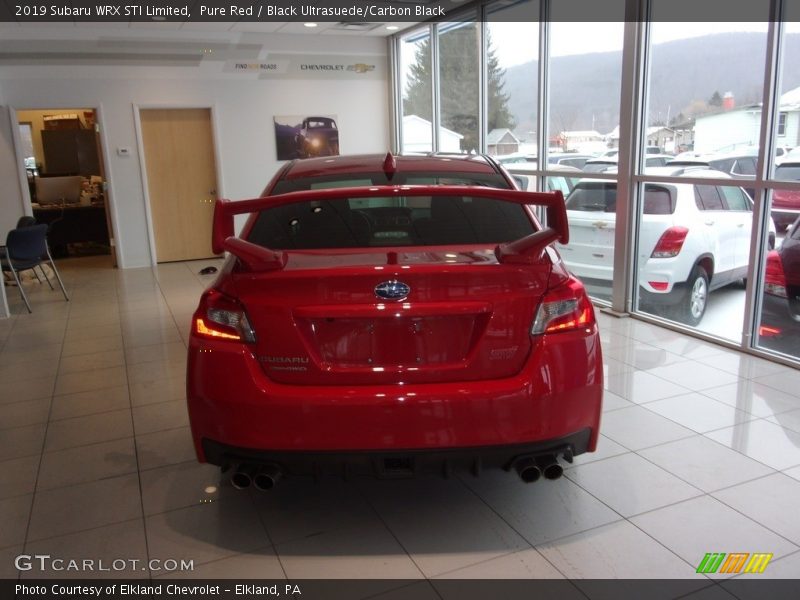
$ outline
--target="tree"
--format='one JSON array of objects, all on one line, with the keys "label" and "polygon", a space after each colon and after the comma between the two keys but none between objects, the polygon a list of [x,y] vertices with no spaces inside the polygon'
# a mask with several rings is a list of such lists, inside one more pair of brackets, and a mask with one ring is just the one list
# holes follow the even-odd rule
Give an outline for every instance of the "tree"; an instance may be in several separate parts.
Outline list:
[{"label": "tree", "polygon": [[[478,150],[478,108],[479,88],[477,66],[479,62],[477,23],[469,23],[447,30],[439,36],[440,93],[441,125],[464,136],[460,148],[465,151]],[[431,50],[430,37],[419,43],[414,63],[410,65],[408,79],[403,99],[403,114],[413,114],[432,121],[431,98]],[[500,66],[489,38],[487,59],[488,75],[487,83],[488,93],[488,131],[497,128],[513,128],[515,123],[508,106],[508,96],[504,90],[504,80],[505,72]]]},{"label": "tree", "polygon": [[722,97],[718,91],[715,91],[711,97],[708,101],[709,106],[717,107],[721,107],[723,103]]}]

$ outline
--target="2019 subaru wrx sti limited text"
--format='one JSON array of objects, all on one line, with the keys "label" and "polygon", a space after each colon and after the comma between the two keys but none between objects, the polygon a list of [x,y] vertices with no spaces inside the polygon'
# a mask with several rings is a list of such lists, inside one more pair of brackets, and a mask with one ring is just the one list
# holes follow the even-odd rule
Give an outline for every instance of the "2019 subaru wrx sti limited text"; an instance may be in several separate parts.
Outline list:
[{"label": "2019 subaru wrx sti limited text", "polygon": [[[579,281],[569,275],[551,243],[569,239],[562,193],[517,192],[512,179],[491,158],[393,155],[297,160],[282,167],[259,199],[216,203],[213,249],[230,253],[215,283],[204,293],[194,317],[189,347],[187,393],[192,431],[199,461],[232,468],[234,486],[269,488],[284,474],[368,474],[395,478],[434,468],[447,476],[455,468],[501,467],[516,470],[525,481],[561,476],[558,459],[596,450],[604,376],[594,311]],[[239,238],[234,236],[233,215],[250,213]],[[534,217],[534,204],[545,208],[547,227]]]}]

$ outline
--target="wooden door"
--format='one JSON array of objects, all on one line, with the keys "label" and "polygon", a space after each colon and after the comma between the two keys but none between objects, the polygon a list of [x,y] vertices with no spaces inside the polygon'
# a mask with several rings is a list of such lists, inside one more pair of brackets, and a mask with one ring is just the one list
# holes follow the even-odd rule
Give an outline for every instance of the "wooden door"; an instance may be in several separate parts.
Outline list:
[{"label": "wooden door", "polygon": [[210,109],[142,109],[140,115],[152,223],[158,262],[165,262],[208,258],[214,255],[211,249],[212,218],[217,185]]}]

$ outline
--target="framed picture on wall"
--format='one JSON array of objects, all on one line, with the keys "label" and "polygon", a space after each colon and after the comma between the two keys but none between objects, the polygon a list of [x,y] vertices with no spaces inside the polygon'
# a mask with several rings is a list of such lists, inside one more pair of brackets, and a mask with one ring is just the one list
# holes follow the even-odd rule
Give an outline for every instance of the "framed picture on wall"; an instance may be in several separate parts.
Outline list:
[{"label": "framed picture on wall", "polygon": [[275,130],[277,154],[277,160],[287,160],[326,156],[334,156],[339,155],[339,133],[336,115],[319,115],[303,116],[294,115],[290,116],[277,116],[273,117]]}]

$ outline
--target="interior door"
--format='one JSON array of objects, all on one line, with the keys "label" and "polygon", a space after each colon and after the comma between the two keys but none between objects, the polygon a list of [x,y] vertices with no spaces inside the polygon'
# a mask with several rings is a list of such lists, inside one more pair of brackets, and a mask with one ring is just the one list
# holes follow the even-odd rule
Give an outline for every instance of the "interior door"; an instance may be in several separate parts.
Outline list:
[{"label": "interior door", "polygon": [[210,109],[141,109],[140,116],[153,230],[158,262],[165,262],[208,258],[214,255],[211,249],[211,236],[214,201],[216,197],[216,170]]}]

